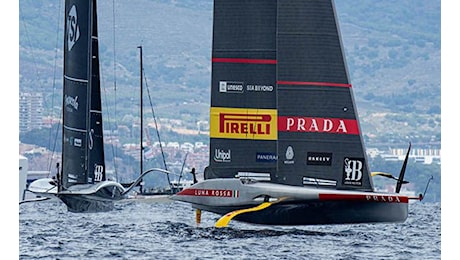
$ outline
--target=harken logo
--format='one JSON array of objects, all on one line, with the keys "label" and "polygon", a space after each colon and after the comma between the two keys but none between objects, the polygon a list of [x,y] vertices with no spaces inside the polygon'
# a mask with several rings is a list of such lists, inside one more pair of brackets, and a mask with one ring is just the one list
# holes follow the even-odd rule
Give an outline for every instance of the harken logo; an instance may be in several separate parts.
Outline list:
[{"label": "harken logo", "polygon": [[80,37],[80,29],[78,23],[77,10],[75,5],[73,5],[70,10],[67,17],[67,41],[68,51],[70,51],[73,47]]},{"label": "harken logo", "polygon": [[344,161],[343,184],[348,185],[362,186],[362,181],[364,165],[364,159],[358,158],[345,158]]}]

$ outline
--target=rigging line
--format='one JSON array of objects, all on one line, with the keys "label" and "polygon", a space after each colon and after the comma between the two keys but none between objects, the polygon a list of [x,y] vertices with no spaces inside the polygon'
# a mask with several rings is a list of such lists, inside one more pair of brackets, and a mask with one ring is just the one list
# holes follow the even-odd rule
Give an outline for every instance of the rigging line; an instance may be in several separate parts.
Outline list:
[{"label": "rigging line", "polygon": [[[108,91],[106,87],[104,86],[108,85],[105,83],[106,77],[103,77],[103,71],[101,66],[100,69],[99,67],[100,73],[99,78],[101,82],[100,86],[103,91],[104,95],[104,99],[106,102],[102,104],[105,109],[105,110],[104,114],[107,115],[107,120],[104,120],[104,125],[108,126],[107,127],[106,129],[113,129],[113,127],[111,127],[111,116],[109,106],[110,101],[107,93]],[[114,144],[113,145],[113,140],[111,137],[110,141],[110,145],[112,154],[112,161],[114,169],[116,182],[117,180],[118,182],[118,174],[116,166],[116,162],[115,157],[116,159]],[[114,104],[116,104],[116,96],[115,99]],[[107,135],[103,137],[107,138]],[[99,46],[99,42],[98,40],[98,44]]]},{"label": "rigging line", "polygon": [[[116,92],[117,88],[116,73],[116,29],[115,31],[116,26],[115,17],[116,19],[115,12],[115,0],[113,0],[112,3],[112,16],[113,20],[112,27],[113,35],[112,39],[113,45],[113,70],[114,90],[114,117],[115,121],[114,122],[116,129],[118,129],[117,118],[117,97]],[[114,171],[116,180],[118,181],[118,175],[117,166],[114,159]],[[117,151],[114,147],[113,143],[111,141],[112,145],[111,144],[113,158],[116,158],[117,153],[115,152]]]},{"label": "rigging line", "polygon": [[[58,21],[57,23],[58,25],[56,31],[56,42],[55,53],[53,73],[53,82],[52,86],[53,88],[52,92],[51,109],[51,117],[54,118],[54,113],[53,113],[56,88],[56,78],[57,68],[58,52],[59,48],[58,45],[61,41],[59,41],[59,33],[61,26],[61,14],[63,13],[61,9],[62,7],[62,0],[61,2],[60,0],[58,9],[59,9]],[[59,134],[60,130],[61,122],[62,121],[58,120],[58,124],[56,126],[56,130],[52,152],[49,157],[48,160],[49,164],[48,169],[49,172],[51,172],[52,166],[52,157],[53,159],[56,152],[56,149],[57,141]],[[51,136],[53,127],[50,127],[49,136],[49,142],[48,147],[51,147]],[[62,116],[61,111],[62,113],[61,107],[59,110],[59,114],[60,114],[58,118],[62,118]]]},{"label": "rigging line", "polygon": [[160,138],[159,131],[156,118],[154,111],[152,102],[148,85],[146,75],[145,77],[145,72],[143,69],[143,75],[145,80],[145,84],[147,91],[150,105],[155,125],[157,136],[159,143],[163,161],[165,169],[166,171],[167,169],[168,171],[166,162],[161,140]]},{"label": "rigging line", "polygon": [[[107,95],[107,89],[105,86],[108,84],[105,84],[105,77],[102,76],[102,68],[99,64],[100,75],[99,76],[101,83],[101,87],[103,90],[104,94],[104,98],[106,102],[104,115],[105,114],[107,115],[107,119],[103,125],[107,125],[108,130],[109,129],[113,129],[111,126],[111,119],[109,105],[109,99]],[[117,180],[118,182],[118,175],[116,169],[115,150],[113,142],[113,138],[111,138],[110,141],[110,145],[112,152],[112,161],[114,169],[116,182]],[[108,136],[104,135],[105,139],[106,138]],[[115,99],[114,104],[116,104],[116,100]],[[98,47],[99,45],[99,40],[98,42]],[[96,54],[100,57],[98,52],[98,54]]]}]

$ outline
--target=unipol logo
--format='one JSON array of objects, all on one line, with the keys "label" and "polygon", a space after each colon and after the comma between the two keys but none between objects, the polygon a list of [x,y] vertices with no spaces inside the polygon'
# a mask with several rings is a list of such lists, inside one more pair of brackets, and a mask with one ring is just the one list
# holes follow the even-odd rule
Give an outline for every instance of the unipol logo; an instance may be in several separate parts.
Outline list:
[{"label": "unipol logo", "polygon": [[230,149],[226,151],[219,149],[215,149],[214,157],[214,161],[219,162],[231,162],[231,151]]},{"label": "unipol logo", "polygon": [[104,166],[102,165],[95,164],[94,175],[94,179],[97,183],[98,182],[102,181],[103,176]]},{"label": "unipol logo", "polygon": [[73,5],[70,10],[67,17],[67,41],[68,51],[70,51],[73,47],[80,37],[80,30],[78,24],[77,10],[75,5]]},{"label": "unipol logo", "polygon": [[344,176],[343,183],[349,185],[362,185],[363,169],[364,166],[363,159],[353,158],[345,158],[344,161]]}]

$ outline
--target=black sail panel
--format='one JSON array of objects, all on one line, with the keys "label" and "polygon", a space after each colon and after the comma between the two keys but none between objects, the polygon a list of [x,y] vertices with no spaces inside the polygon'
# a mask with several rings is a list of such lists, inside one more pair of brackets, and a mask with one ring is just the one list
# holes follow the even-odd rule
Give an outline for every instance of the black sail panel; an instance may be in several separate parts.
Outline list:
[{"label": "black sail panel", "polygon": [[277,91],[278,113],[278,172],[275,181],[292,185],[322,185],[340,189],[372,190],[372,186],[354,101],[342,47],[333,1],[293,0],[292,1],[278,1],[277,36]]},{"label": "black sail panel", "polygon": [[[102,120],[100,112],[99,69],[97,55],[97,31],[93,35],[93,28],[97,27],[95,16],[96,8],[95,1],[87,0],[65,0],[64,65],[63,108],[63,140],[62,163],[62,182],[64,188],[77,184],[94,183],[94,171],[101,172],[100,161],[101,153],[97,152],[93,155],[94,147],[102,146]],[[87,175],[89,166],[91,170],[92,176]],[[97,75],[92,77],[92,71],[97,71]],[[97,111],[95,114],[89,111]],[[89,125],[98,125],[92,127]],[[96,48],[93,50],[94,44]]]},{"label": "black sail panel", "polygon": [[101,101],[100,78],[99,56],[98,39],[97,10],[96,0],[93,1],[92,24],[92,50],[91,64],[90,105],[90,121],[88,146],[89,150],[88,155],[88,168],[87,172],[88,176],[88,182],[91,183],[106,180],[104,155],[102,109]]},{"label": "black sail panel", "polygon": [[210,123],[210,159],[209,166],[205,172],[205,178],[233,177],[240,172],[253,172],[271,174],[275,172],[276,164],[277,113],[276,108],[276,0],[255,0],[237,1],[215,0],[214,6],[212,61],[211,100]]}]

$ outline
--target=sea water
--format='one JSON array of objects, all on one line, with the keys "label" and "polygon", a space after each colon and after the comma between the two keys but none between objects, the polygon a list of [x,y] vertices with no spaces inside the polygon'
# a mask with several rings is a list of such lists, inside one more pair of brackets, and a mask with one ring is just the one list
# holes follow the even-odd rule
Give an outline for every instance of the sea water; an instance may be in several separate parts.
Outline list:
[{"label": "sea water", "polygon": [[227,228],[215,228],[214,223],[219,219],[218,215],[203,211],[200,224],[195,223],[195,211],[189,204],[171,201],[139,200],[128,200],[115,203],[115,211],[100,213],[70,213],[60,201],[26,203],[19,206],[19,259],[441,259],[441,204],[417,202],[409,204],[409,216],[405,223],[304,226],[291,227],[256,225],[244,223],[232,220]]}]

